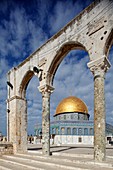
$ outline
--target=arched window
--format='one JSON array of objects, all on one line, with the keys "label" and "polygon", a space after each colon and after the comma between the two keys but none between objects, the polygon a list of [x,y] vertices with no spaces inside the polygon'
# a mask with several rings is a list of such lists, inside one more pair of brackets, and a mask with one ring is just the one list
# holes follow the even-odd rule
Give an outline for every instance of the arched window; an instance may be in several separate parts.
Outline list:
[{"label": "arched window", "polygon": [[63,126],[61,129],[61,134],[65,134],[65,128]]},{"label": "arched window", "polygon": [[78,131],[78,135],[82,135],[82,128],[79,128]]},{"label": "arched window", "polygon": [[94,133],[94,132],[93,128],[90,128],[90,135],[93,135]]},{"label": "arched window", "polygon": [[73,135],[77,135],[77,128],[73,128]]},{"label": "arched window", "polygon": [[84,135],[88,135],[88,128],[84,128]]},{"label": "arched window", "polygon": [[71,135],[71,128],[67,128],[67,135]]}]

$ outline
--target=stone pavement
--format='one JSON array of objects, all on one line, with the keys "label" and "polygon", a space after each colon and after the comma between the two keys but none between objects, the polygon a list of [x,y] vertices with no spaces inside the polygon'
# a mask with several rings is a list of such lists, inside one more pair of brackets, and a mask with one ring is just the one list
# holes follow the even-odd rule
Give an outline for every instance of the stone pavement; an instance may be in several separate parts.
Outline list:
[{"label": "stone pavement", "polygon": [[[69,145],[70,144],[66,145],[62,144],[64,145],[56,145],[58,146],[54,145],[51,145],[50,151],[54,153],[55,152],[64,153],[79,154],[89,154],[93,155],[93,146],[91,145],[85,145],[81,144],[77,145],[78,144],[71,145],[73,144]],[[38,152],[42,152],[42,148],[41,144],[29,144],[28,147],[29,152],[30,150],[33,151],[33,150]],[[106,155],[109,156],[113,156],[113,146],[111,145],[107,145],[106,148]]]},{"label": "stone pavement", "polygon": [[92,146],[80,145],[70,145],[54,146],[56,145],[51,146],[51,151],[52,155],[48,157],[49,156],[44,156],[40,153],[42,153],[42,149],[40,144],[34,145],[35,144],[30,144],[28,147],[28,153],[23,154],[9,155],[4,155],[1,157],[0,158],[0,170],[46,170],[59,170],[57,169],[64,170],[113,170],[113,146],[107,146],[107,150],[106,148],[107,154],[107,158],[105,162],[98,163],[94,162],[93,157],[93,148]]}]

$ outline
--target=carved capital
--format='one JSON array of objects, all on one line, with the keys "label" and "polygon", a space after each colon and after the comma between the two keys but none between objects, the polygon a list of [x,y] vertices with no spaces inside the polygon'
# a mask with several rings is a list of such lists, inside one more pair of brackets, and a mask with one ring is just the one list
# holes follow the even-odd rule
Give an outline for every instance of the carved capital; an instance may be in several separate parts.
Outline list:
[{"label": "carved capital", "polygon": [[100,76],[104,77],[105,73],[107,72],[111,65],[107,57],[105,56],[102,57],[96,60],[92,61],[87,64],[88,68],[90,69],[94,76],[95,77],[96,76]]},{"label": "carved capital", "polygon": [[39,90],[43,95],[47,93],[50,95],[54,90],[54,87],[53,87],[49,85],[46,84],[38,87]]}]

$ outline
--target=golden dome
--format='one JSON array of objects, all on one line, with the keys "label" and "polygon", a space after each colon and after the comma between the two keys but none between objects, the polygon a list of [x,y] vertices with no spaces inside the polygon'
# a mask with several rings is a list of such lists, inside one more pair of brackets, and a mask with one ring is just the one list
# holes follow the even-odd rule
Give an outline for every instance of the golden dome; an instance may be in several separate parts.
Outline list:
[{"label": "golden dome", "polygon": [[54,116],[55,116],[62,113],[77,112],[79,112],[83,113],[88,114],[88,109],[85,103],[80,99],[74,96],[69,96],[71,97],[64,98],[59,104],[56,109],[56,112]]}]

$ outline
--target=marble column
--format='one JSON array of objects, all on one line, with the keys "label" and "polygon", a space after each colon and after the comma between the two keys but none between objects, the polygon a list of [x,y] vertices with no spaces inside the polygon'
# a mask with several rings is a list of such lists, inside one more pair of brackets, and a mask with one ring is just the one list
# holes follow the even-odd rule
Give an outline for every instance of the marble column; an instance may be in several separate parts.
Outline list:
[{"label": "marble column", "polygon": [[45,86],[41,86],[40,85],[39,90],[42,94],[42,151],[43,155],[49,156],[50,154],[50,94],[53,92],[54,88],[48,85],[43,85]]},{"label": "marble column", "polygon": [[94,76],[94,160],[100,162],[105,160],[106,158],[106,143],[105,136],[106,138],[105,129],[106,123],[105,106],[105,101],[104,88],[104,84],[105,74],[110,67],[110,64],[107,58],[105,56],[98,59],[89,63],[88,62],[88,66],[92,72]]}]

